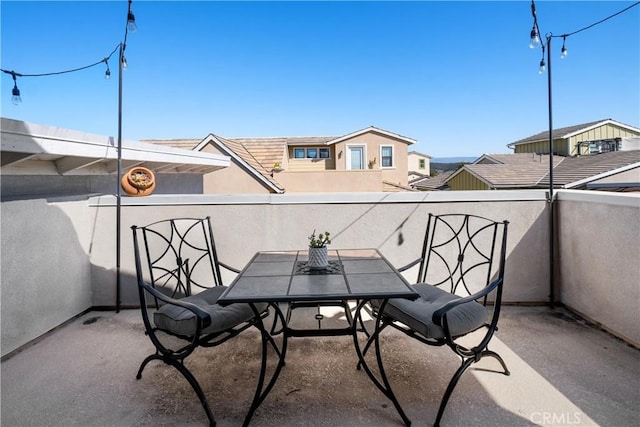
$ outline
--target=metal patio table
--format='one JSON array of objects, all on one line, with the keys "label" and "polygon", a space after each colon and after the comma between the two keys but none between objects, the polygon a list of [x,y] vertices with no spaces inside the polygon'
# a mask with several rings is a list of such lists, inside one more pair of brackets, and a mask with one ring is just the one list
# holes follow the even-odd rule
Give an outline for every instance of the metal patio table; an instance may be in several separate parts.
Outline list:
[{"label": "metal patio table", "polygon": [[[389,384],[383,367],[378,339],[381,320],[380,316],[389,298],[403,298],[416,299],[418,295],[401,275],[377,249],[341,249],[329,251],[329,267],[323,270],[307,268],[307,251],[257,252],[217,302],[224,305],[235,303],[249,303],[257,314],[256,303],[269,303],[282,325],[282,343],[280,349],[274,348],[279,359],[269,382],[265,383],[268,353],[268,344],[274,343],[260,316],[256,317],[262,337],[262,353],[261,370],[256,391],[243,425],[248,425],[255,411],[265,399],[273,387],[285,362],[288,337],[311,336],[352,335],[359,363],[372,381],[393,404],[407,426],[411,423],[400,406]],[[348,319],[349,327],[340,329],[291,329],[287,323],[278,303],[325,301],[357,301],[357,306],[354,318]],[[380,379],[376,377],[365,361],[358,339],[358,320],[362,326],[361,310],[367,301],[381,300],[373,334],[375,338],[374,346]],[[270,333],[274,333],[275,324]]]}]

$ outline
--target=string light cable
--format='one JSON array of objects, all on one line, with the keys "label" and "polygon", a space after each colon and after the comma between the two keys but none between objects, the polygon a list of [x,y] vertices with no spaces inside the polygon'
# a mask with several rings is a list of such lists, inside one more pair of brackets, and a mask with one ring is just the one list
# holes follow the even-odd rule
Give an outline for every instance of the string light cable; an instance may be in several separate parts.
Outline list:
[{"label": "string light cable", "polygon": [[[562,38],[563,42],[561,52],[561,59],[564,59],[568,55],[568,51],[566,47],[566,39],[571,36],[592,28],[605,22],[621,14],[626,12],[636,6],[640,5],[640,1],[638,1],[621,10],[598,21],[586,26],[572,32],[566,33],[559,35],[554,35],[551,33],[546,34],[546,39],[555,38]],[[533,19],[533,26],[530,35],[530,41],[529,46],[532,48],[542,47],[544,58],[544,50],[547,44],[540,36],[541,33],[539,28],[534,0],[531,0],[531,11]]]},{"label": "string light cable", "polygon": [[21,103],[21,92],[17,85],[17,77],[44,77],[79,72],[99,65],[104,63],[106,67],[105,75],[105,79],[110,79],[111,73],[108,62],[117,50],[121,49],[119,59],[122,63],[124,69],[128,66],[124,55],[124,51],[126,47],[128,32],[135,32],[137,28],[134,15],[131,8],[132,0],[128,0],[128,7],[127,22],[125,29],[123,42],[117,44],[115,47],[107,56],[100,60],[84,66],[60,71],[40,73],[21,73],[11,70],[0,68],[3,73],[11,75],[14,83],[12,91],[12,102],[15,106]]}]

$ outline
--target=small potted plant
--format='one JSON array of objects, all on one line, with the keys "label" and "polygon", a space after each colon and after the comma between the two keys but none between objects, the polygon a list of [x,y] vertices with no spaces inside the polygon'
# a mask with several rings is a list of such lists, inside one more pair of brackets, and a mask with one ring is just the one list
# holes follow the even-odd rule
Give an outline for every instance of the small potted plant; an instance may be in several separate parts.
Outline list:
[{"label": "small potted plant", "polygon": [[149,169],[139,166],[131,168],[128,172],[124,174],[121,180],[121,185],[126,194],[133,196],[145,196],[151,194],[155,188],[156,185],[154,173]]},{"label": "small potted plant", "polygon": [[328,256],[327,245],[331,243],[330,234],[328,231],[316,235],[315,229],[312,234],[308,237],[309,241],[308,260],[307,266],[312,269],[326,269],[328,266]]}]

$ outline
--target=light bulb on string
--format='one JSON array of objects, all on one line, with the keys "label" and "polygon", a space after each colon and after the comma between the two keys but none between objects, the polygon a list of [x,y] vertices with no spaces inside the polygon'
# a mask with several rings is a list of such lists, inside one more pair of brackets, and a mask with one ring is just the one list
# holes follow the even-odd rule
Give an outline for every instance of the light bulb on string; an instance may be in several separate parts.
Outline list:
[{"label": "light bulb on string", "polygon": [[544,73],[546,69],[546,65],[544,60],[543,58],[540,62],[539,71],[538,69],[538,74],[542,74]]},{"label": "light bulb on string", "polygon": [[563,36],[563,43],[561,51],[561,59],[565,59],[568,54],[568,52],[565,46],[566,36]]},{"label": "light bulb on string", "polygon": [[11,101],[14,105],[18,105],[22,102],[20,94],[20,90],[18,89],[17,84],[14,83],[14,87],[12,91],[12,96]]},{"label": "light bulb on string", "polygon": [[529,48],[534,49],[540,46],[541,42],[540,43],[540,38],[537,30],[534,25],[531,31],[530,36],[530,41]]},{"label": "light bulb on string", "polygon": [[22,101],[20,94],[20,91],[17,85],[16,73],[12,71],[10,73],[12,76],[14,83],[14,87],[12,90],[12,95],[11,102],[15,105],[19,105]]},{"label": "light bulb on string", "polygon": [[103,59],[103,61],[104,62],[105,62],[106,67],[105,76],[105,80],[109,80],[111,76],[110,68],[109,67],[107,58]]},{"label": "light bulb on string", "polygon": [[127,24],[127,28],[129,32],[133,32],[137,31],[137,27],[134,14],[130,11],[128,13]]},{"label": "light bulb on string", "polygon": [[128,68],[128,64],[125,56],[123,54],[121,62],[122,68],[122,69],[126,69]]}]

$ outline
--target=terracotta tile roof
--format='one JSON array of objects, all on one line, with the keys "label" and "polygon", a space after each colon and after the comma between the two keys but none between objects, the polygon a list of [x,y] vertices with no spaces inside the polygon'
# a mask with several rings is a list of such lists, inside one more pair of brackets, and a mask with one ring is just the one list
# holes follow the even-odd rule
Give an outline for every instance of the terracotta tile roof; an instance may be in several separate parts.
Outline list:
[{"label": "terracotta tile roof", "polygon": [[[516,156],[520,159],[513,163],[501,164],[503,163],[468,164],[454,172],[447,180],[448,181],[457,174],[466,171],[486,183],[492,188],[528,188],[535,187],[548,171],[549,167],[549,156],[545,155],[533,157],[531,154],[528,154],[529,161],[523,162],[521,156]],[[559,156],[554,156],[554,168],[566,158]]]},{"label": "terracotta tile roof", "polygon": [[[574,157],[569,157],[553,169],[554,187],[574,188],[577,187],[579,182],[612,171],[636,164],[640,167],[640,150],[634,150],[630,151],[622,151],[610,152],[592,155],[586,155]],[[548,171],[538,184],[541,186],[549,186],[549,177]]]},{"label": "terracotta tile roof", "polygon": [[[252,150],[256,148],[251,146],[256,144],[256,142],[248,139],[228,139],[217,136],[214,137],[224,144],[246,163],[275,187],[284,192],[284,187],[275,180],[271,173],[271,169],[276,161],[281,163],[284,151],[280,151],[279,157],[274,157],[274,153],[280,148],[284,149],[282,142],[273,141],[269,144],[258,143],[260,147],[257,151],[257,155]],[[271,159],[279,159],[266,164],[261,162],[268,158]]]},{"label": "terracotta tile roof", "polygon": [[457,171],[446,171],[435,176],[431,177],[420,178],[412,181],[410,184],[413,187],[420,190],[444,190],[448,188],[446,182],[451,175]]},{"label": "terracotta tile roof", "polygon": [[[541,155],[533,153],[509,153],[505,154],[489,153],[483,155],[472,163],[477,164],[486,164],[487,162],[492,162],[495,164],[528,164],[534,162],[549,162],[548,155]],[[483,163],[478,163],[482,161]]]},{"label": "terracotta tile roof", "polygon": [[275,163],[283,163],[286,150],[286,138],[230,138],[224,140],[233,142],[235,147],[239,145],[246,151],[264,168],[270,171],[274,166]]}]

